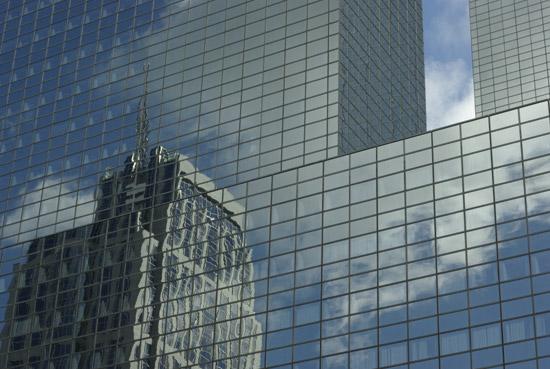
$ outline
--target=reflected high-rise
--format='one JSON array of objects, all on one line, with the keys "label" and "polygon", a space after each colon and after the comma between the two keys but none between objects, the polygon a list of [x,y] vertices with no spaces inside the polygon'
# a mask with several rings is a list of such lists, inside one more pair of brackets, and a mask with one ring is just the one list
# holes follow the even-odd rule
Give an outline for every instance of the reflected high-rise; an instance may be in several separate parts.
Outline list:
[{"label": "reflected high-rise", "polygon": [[[259,368],[262,329],[254,314],[254,286],[250,250],[246,247],[241,220],[243,211],[227,191],[205,192],[214,190],[211,185],[201,189],[186,177],[194,169],[185,157],[168,153],[162,148],[151,150],[151,158],[141,157],[145,164],[135,161],[140,155],[129,156],[125,172],[108,171],[101,179],[98,187],[97,208],[93,224],[33,240],[28,249],[25,261],[14,266],[4,318],[9,318],[1,333],[1,352],[6,354],[2,366],[8,368],[30,367],[35,368],[159,368],[208,367],[211,360],[218,360],[222,368]],[[221,202],[230,202],[226,208],[221,206]]]}]

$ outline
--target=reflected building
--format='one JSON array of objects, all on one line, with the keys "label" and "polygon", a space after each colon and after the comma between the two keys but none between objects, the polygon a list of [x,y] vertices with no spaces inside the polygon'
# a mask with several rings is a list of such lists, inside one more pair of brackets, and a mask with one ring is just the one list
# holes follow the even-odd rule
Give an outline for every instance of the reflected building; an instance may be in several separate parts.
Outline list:
[{"label": "reflected building", "polygon": [[[227,191],[199,187],[185,175],[195,172],[186,158],[179,154],[169,154],[164,148],[152,149],[149,160],[138,161],[139,155],[130,155],[124,172],[109,171],[102,176],[98,188],[96,215],[93,224],[34,240],[29,248],[26,262],[15,266],[6,311],[11,320],[2,329],[2,352],[7,355],[2,366],[8,368],[103,368],[211,368],[212,361],[217,361],[216,368],[259,368],[262,328],[254,313],[254,289],[250,249],[246,248],[242,222],[243,210]],[[221,205],[223,201],[231,203],[226,207]]]}]

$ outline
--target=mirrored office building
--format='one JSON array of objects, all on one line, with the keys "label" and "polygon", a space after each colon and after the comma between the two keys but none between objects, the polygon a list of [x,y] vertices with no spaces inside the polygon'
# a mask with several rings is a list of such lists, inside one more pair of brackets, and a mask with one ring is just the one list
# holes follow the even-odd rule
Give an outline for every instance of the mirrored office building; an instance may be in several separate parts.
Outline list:
[{"label": "mirrored office building", "polygon": [[[420,0],[122,0],[114,1],[0,0],[0,368],[28,369],[549,369],[550,361],[550,119],[548,100],[425,133],[421,14]],[[530,11],[545,2],[528,1]]]},{"label": "mirrored office building", "polygon": [[550,2],[543,0],[470,0],[470,17],[472,44],[476,114],[480,116],[550,98],[550,82],[548,73],[550,62],[547,51],[550,44],[550,37],[547,26],[550,21]]},{"label": "mirrored office building", "polygon": [[[425,130],[421,0],[363,1],[315,0],[221,0],[211,1],[167,0],[81,1],[5,0],[0,3],[1,18],[0,91],[4,165],[18,158],[19,167],[49,166],[48,175],[86,164],[86,175],[96,174],[106,167],[121,168],[133,144],[135,104],[143,89],[142,66],[149,63],[149,113],[152,119],[151,142],[187,156],[198,170],[224,186],[420,133]],[[14,168],[9,166],[1,172],[7,183]],[[25,174],[19,174],[18,183],[26,181]]]},{"label": "mirrored office building", "polygon": [[140,166],[130,158],[127,172],[108,172],[101,178],[93,224],[30,241],[21,259],[3,259],[3,267],[11,267],[11,273],[3,276],[7,291],[3,294],[2,365],[12,368],[129,368],[306,368],[310,369],[441,368],[547,368],[550,364],[550,166],[550,122],[548,101],[452,126],[379,147],[304,166],[221,189],[197,185],[189,179],[190,168],[186,158],[156,149],[148,166]]}]

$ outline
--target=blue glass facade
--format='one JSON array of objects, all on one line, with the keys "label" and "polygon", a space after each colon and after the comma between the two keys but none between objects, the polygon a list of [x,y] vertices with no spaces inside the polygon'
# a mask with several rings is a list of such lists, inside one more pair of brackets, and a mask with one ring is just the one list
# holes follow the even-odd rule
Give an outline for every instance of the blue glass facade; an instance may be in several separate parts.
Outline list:
[{"label": "blue glass facade", "polygon": [[188,158],[155,148],[149,156],[149,165],[137,171],[130,156],[125,171],[104,173],[98,185],[97,204],[92,224],[3,248],[4,286],[1,358],[5,367],[102,368],[114,367],[289,368],[547,368],[550,315],[549,262],[550,166],[550,122],[548,101],[449,127],[396,142],[219,189],[197,175]]},{"label": "blue glass facade", "polygon": [[547,101],[419,135],[424,129],[421,10],[420,1],[236,0],[194,1],[36,1],[0,1],[0,225],[0,367],[44,369],[78,368],[339,369],[427,369],[550,368],[550,222],[550,115]]}]

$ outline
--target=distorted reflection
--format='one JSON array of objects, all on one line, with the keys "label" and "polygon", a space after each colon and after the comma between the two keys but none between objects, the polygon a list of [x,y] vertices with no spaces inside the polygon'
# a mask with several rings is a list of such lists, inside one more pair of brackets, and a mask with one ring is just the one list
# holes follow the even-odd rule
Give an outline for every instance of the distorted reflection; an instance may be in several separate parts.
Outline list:
[{"label": "distorted reflection", "polygon": [[[148,161],[136,153],[129,157],[124,172],[105,172],[98,186],[97,207],[92,224],[35,239],[28,248],[25,261],[14,267],[5,316],[13,318],[2,330],[2,352],[8,354],[8,366],[13,368],[40,362],[52,368],[92,368],[112,365],[117,362],[130,362],[130,367],[175,368],[191,366],[210,367],[213,360],[222,361],[226,368],[259,368],[262,345],[262,324],[255,316],[254,272],[250,248],[246,247],[243,225],[243,208],[233,201],[230,192],[196,186],[195,182],[209,182],[199,174],[194,177],[186,176],[195,170],[184,155],[169,153],[160,147],[152,150]],[[50,346],[40,346],[44,342],[51,342]]]}]

